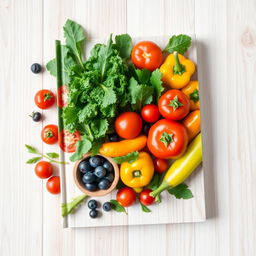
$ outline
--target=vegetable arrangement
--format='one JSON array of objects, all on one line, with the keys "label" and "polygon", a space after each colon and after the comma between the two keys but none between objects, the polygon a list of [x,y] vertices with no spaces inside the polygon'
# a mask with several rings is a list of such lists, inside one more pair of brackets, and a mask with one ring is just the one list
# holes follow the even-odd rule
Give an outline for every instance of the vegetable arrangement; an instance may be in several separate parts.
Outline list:
[{"label": "vegetable arrangement", "polygon": [[[89,56],[85,59],[83,49],[87,39],[81,26],[71,20],[67,20],[64,29],[65,44],[61,46],[60,41],[56,41],[56,58],[47,63],[47,70],[57,78],[58,83],[57,104],[59,112],[59,130],[51,125],[43,128],[42,138],[45,143],[51,144],[57,141],[64,152],[71,153],[70,160],[75,161],[82,159],[84,154],[90,153],[93,157],[98,154],[111,158],[119,165],[120,177],[116,198],[105,204],[106,211],[111,210],[128,213],[124,207],[130,207],[138,200],[143,212],[151,212],[148,206],[156,202],[161,202],[160,194],[165,190],[177,198],[190,199],[193,195],[184,181],[202,162],[202,148],[200,128],[200,109],[198,80],[191,80],[196,68],[194,62],[183,56],[191,45],[191,38],[186,35],[172,36],[164,50],[152,41],[142,41],[133,46],[132,38],[127,34],[110,36],[106,44],[97,44],[92,48]],[[36,95],[35,99],[37,106],[43,109],[47,108],[54,104],[55,96],[44,90]],[[102,183],[106,177],[104,167],[100,166],[101,170],[97,175],[93,172],[83,172],[80,165],[82,181],[90,176],[93,186]],[[83,195],[75,198],[70,203],[62,205],[62,215],[65,216],[73,212],[88,196]],[[96,202],[90,202],[90,215],[93,219],[98,216]]]}]

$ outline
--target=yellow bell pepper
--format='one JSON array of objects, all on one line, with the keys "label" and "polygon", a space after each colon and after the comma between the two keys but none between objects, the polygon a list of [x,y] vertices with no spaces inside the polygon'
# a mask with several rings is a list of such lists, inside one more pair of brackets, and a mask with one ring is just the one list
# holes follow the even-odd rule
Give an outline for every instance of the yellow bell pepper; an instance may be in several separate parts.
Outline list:
[{"label": "yellow bell pepper", "polygon": [[195,138],[189,145],[187,150],[183,156],[173,162],[173,163],[169,169],[166,173],[161,184],[160,185],[157,189],[150,193],[150,195],[156,198],[159,198],[159,194],[166,189],[175,187],[180,184],[186,179],[190,176],[190,175],[199,165],[202,161],[202,148],[201,133],[196,136]]},{"label": "yellow bell pepper", "polygon": [[173,54],[168,55],[168,56],[165,61],[161,66],[160,69],[161,74],[162,72],[162,79],[164,83],[172,88],[176,89],[180,89],[187,85],[189,83],[190,79],[190,78],[193,74],[195,70],[195,66],[193,62],[191,60],[187,59],[182,55],[177,53],[178,52],[174,52]]},{"label": "yellow bell pepper", "polygon": [[120,177],[124,184],[128,186],[129,187],[136,188],[140,188],[145,186],[149,184],[153,176],[154,172],[154,167],[153,162],[149,154],[145,152],[140,152],[139,155],[138,159],[131,163],[127,162],[123,162],[121,165],[120,170]]},{"label": "yellow bell pepper", "polygon": [[190,100],[190,110],[194,111],[192,110],[200,109],[199,92],[199,85],[198,81],[190,81],[188,85],[185,86],[182,90],[182,92],[188,96]]}]

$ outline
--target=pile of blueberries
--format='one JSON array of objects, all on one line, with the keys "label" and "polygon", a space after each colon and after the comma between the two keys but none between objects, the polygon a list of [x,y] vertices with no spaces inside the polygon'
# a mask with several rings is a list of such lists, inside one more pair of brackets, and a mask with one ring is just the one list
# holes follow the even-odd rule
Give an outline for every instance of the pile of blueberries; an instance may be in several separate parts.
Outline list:
[{"label": "pile of blueberries", "polygon": [[[95,200],[93,199],[88,201],[88,208],[92,210],[89,212],[89,216],[92,218],[94,218],[98,217],[99,213],[97,209],[98,207],[99,209],[99,203]],[[112,206],[110,202],[105,202],[103,205],[103,210],[108,212],[109,211],[112,209]]]},{"label": "pile of blueberries", "polygon": [[78,168],[81,173],[81,179],[86,189],[90,191],[105,190],[109,188],[114,179],[114,170],[112,165],[108,160],[103,157],[99,156],[92,156],[80,162]]}]

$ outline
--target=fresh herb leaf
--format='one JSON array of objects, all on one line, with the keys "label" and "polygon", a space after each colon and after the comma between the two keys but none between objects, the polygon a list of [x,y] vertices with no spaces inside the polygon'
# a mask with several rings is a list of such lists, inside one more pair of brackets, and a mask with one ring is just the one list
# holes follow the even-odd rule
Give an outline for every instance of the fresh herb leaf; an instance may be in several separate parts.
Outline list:
[{"label": "fresh herb leaf", "polygon": [[191,45],[191,41],[192,41],[191,37],[183,34],[179,34],[181,35],[175,35],[170,38],[168,43],[164,51],[169,51],[167,52],[174,53],[172,52],[176,51],[181,54],[184,54],[188,49]]},{"label": "fresh herb leaf", "polygon": [[29,164],[33,164],[37,162],[43,158],[41,157],[36,157],[32,158],[26,161],[28,162],[25,163]]},{"label": "fresh herb leaf", "polygon": [[135,69],[135,74],[136,72],[137,79],[140,84],[147,84],[149,83],[150,75],[151,77],[151,72],[147,69]]},{"label": "fresh herb leaf", "polygon": [[147,187],[148,188],[152,190],[154,190],[158,188],[161,182],[161,175],[157,173],[155,173],[150,183]]},{"label": "fresh herb leaf", "polygon": [[124,156],[116,157],[113,158],[114,161],[118,164],[120,164],[124,162],[128,162],[131,163],[137,160],[139,156],[139,154],[136,150],[135,152],[132,152]]},{"label": "fresh herb leaf", "polygon": [[194,101],[194,103],[198,102],[199,100],[199,91],[196,89],[193,91],[194,92],[189,95],[190,96],[190,100]]},{"label": "fresh herb leaf", "polygon": [[62,213],[62,217],[64,217],[74,212],[81,203],[83,203],[85,199],[88,196],[84,194],[82,195],[81,195],[77,197],[72,199],[72,201],[68,203],[64,203],[61,205]]},{"label": "fresh herb leaf", "polygon": [[169,145],[173,140],[173,134],[170,134],[166,132],[165,132],[163,133],[162,134],[162,135],[160,139],[160,141],[162,141],[165,145],[167,148]]},{"label": "fresh herb leaf", "polygon": [[160,98],[162,91],[163,93],[164,87],[162,85],[162,75],[159,69],[157,69],[153,71],[150,78],[151,85],[154,87],[155,91],[156,99],[156,103],[158,102],[159,96]]},{"label": "fresh herb leaf", "polygon": [[147,207],[148,206],[141,204],[143,203],[140,203],[141,209],[142,211],[147,213],[150,212],[152,211]]},{"label": "fresh herb leaf", "polygon": [[193,195],[191,191],[185,183],[183,183],[173,188],[170,188],[166,190],[170,193],[170,194],[175,196],[178,199],[188,199],[193,198]]},{"label": "fresh herb leaf", "polygon": [[110,201],[112,205],[112,209],[117,212],[125,212],[127,215],[126,209],[121,205],[120,205],[118,201],[114,200],[110,200]]},{"label": "fresh herb leaf", "polygon": [[102,105],[104,107],[106,107],[116,102],[116,96],[115,91],[111,88],[106,87],[102,85],[104,89],[105,94],[104,95]]},{"label": "fresh herb leaf", "polygon": [[28,150],[29,153],[38,153],[38,151],[33,147],[29,145],[25,144],[25,146]]},{"label": "fresh herb leaf", "polygon": [[86,138],[85,139],[83,135],[83,139],[77,142],[76,145],[76,152],[70,157],[70,161],[72,161],[73,162],[78,160],[81,159],[84,154],[88,153],[92,146],[92,145],[91,141]]},{"label": "fresh herb leaf", "polygon": [[117,35],[115,38],[115,43],[114,47],[119,51],[121,57],[125,59],[129,58],[131,54],[132,46],[132,41],[131,37],[127,34],[123,34],[121,35]]},{"label": "fresh herb leaf", "polygon": [[94,137],[94,138],[98,139],[104,137],[108,129],[108,121],[105,119],[95,119],[93,123],[91,125],[91,130],[93,131]]},{"label": "fresh herb leaf", "polygon": [[56,77],[57,75],[57,68],[56,59],[53,59],[47,63],[46,66],[47,70],[51,73],[50,74]]},{"label": "fresh herb leaf", "polygon": [[58,158],[59,156],[59,154],[54,152],[50,152],[45,154],[51,158]]}]

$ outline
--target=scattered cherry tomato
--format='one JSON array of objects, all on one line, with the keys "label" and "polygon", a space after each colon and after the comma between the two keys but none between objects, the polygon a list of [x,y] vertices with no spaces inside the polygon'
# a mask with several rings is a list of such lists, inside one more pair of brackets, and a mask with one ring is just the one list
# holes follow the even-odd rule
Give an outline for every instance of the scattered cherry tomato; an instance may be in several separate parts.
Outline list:
[{"label": "scattered cherry tomato", "polygon": [[154,197],[150,196],[150,193],[153,191],[150,189],[144,189],[139,195],[139,199],[142,204],[145,205],[150,205],[154,203],[155,199]]},{"label": "scattered cherry tomato", "polygon": [[73,133],[71,133],[67,130],[63,129],[59,134],[59,145],[61,149],[65,152],[71,153],[76,151],[76,142],[80,140],[81,139],[79,131],[77,131]]},{"label": "scattered cherry tomato", "polygon": [[182,155],[185,151],[188,143],[188,137],[186,129],[182,124],[177,122],[165,119],[162,119],[158,121],[150,128],[148,136],[147,145],[149,149],[154,156],[158,158],[169,159],[173,159],[177,158]]},{"label": "scattered cherry tomato", "polygon": [[155,173],[156,172],[161,173],[165,172],[168,168],[168,161],[166,159],[156,158],[153,160],[154,166]]},{"label": "scattered cherry tomato", "polygon": [[115,121],[115,129],[118,135],[123,138],[126,139],[131,139],[137,137],[140,133],[142,129],[142,120],[140,116],[137,113],[133,112],[124,112],[117,117]]},{"label": "scattered cherry tomato", "polygon": [[50,124],[51,125],[47,125],[42,129],[41,136],[42,141],[46,143],[47,144],[53,144],[57,142],[58,140],[58,126]]},{"label": "scattered cherry tomato", "polygon": [[53,194],[59,194],[61,189],[60,186],[60,177],[58,176],[53,176],[47,180],[46,187],[48,191],[49,192]]},{"label": "scattered cherry tomato", "polygon": [[158,103],[160,114],[167,119],[174,120],[180,120],[184,118],[189,112],[190,108],[190,101],[188,97],[184,93],[179,90],[174,89],[168,91],[161,96]]},{"label": "scattered cherry tomato", "polygon": [[62,108],[66,106],[67,106],[68,102],[68,87],[65,85],[63,85],[58,88],[57,97],[57,103],[58,107]]},{"label": "scattered cherry tomato", "polygon": [[141,41],[133,47],[131,55],[131,58],[134,65],[138,68],[143,69],[147,69],[151,71],[152,71],[158,68],[162,64],[163,60],[163,55],[161,49],[154,43],[150,41]]},{"label": "scattered cherry tomato", "polygon": [[37,92],[34,98],[35,102],[36,105],[41,109],[46,109],[50,107],[54,104],[55,100],[55,97],[53,93],[49,90],[44,89]]},{"label": "scattered cherry tomato", "polygon": [[148,104],[143,107],[141,111],[141,115],[144,120],[149,123],[153,123],[157,121],[160,117],[160,114],[157,106],[152,104]]},{"label": "scattered cherry tomato", "polygon": [[132,188],[128,187],[124,187],[124,188],[119,189],[116,196],[116,200],[124,207],[126,207],[130,206],[134,204],[136,200],[136,194],[134,190]]},{"label": "scattered cherry tomato", "polygon": [[35,167],[35,172],[38,177],[42,179],[45,179],[50,177],[51,175],[52,177],[53,172],[53,168],[51,164],[52,163],[50,163],[46,161],[41,161],[37,163]]}]

